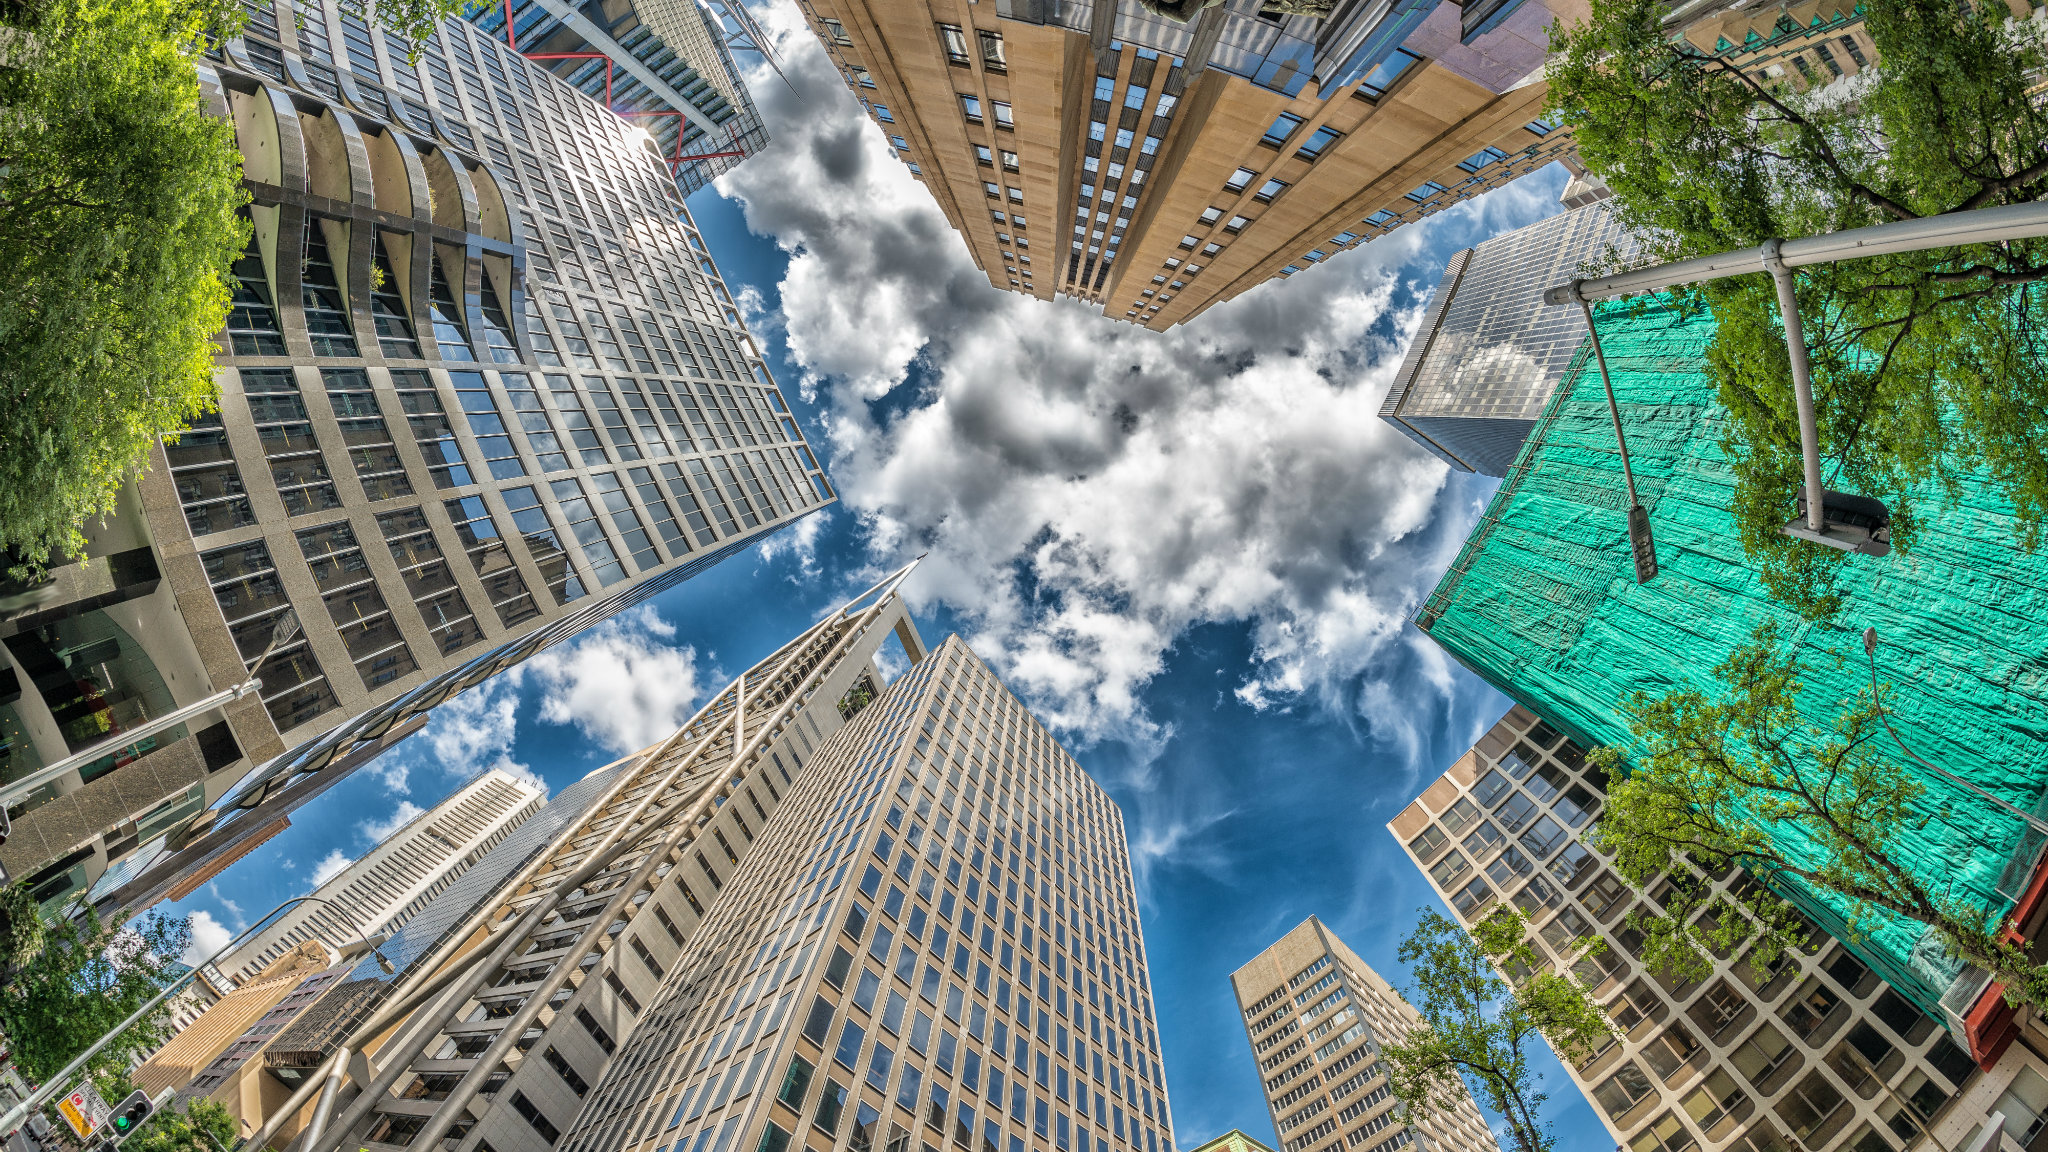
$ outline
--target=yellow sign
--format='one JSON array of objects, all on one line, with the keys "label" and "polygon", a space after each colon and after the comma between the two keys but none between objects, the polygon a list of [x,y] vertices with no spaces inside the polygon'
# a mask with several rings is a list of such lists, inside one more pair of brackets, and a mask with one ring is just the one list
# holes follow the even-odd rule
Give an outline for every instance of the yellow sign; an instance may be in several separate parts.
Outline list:
[{"label": "yellow sign", "polygon": [[62,1098],[57,1105],[60,1114],[81,1140],[89,1136],[110,1115],[110,1110],[94,1088],[88,1084]]}]

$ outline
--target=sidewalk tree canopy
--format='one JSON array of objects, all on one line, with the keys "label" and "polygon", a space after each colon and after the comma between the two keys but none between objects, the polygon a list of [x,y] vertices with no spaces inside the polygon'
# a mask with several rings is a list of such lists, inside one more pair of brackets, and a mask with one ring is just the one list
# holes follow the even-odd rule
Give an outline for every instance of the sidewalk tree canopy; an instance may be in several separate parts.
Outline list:
[{"label": "sidewalk tree canopy", "polygon": [[[1553,28],[1550,113],[1571,126],[1583,161],[1612,188],[1619,220],[1647,243],[1649,261],[1683,259],[1832,231],[2036,200],[2048,194],[2048,114],[2027,93],[2045,62],[2040,22],[2016,20],[1999,0],[1864,0],[1858,6],[1879,58],[1859,74],[1800,91],[1754,62],[1746,69],[1670,34],[1661,0],[1593,0],[1587,22]],[[1943,495],[1957,475],[1989,475],[2015,508],[2011,532],[2024,547],[2037,547],[2048,519],[2048,458],[2038,441],[2048,410],[2048,240],[2026,240],[1863,259],[1800,270],[1797,295],[1813,362],[1824,474],[1830,487],[1882,498],[1893,507],[1895,543],[1909,551],[1921,501]],[[1775,596],[1811,618],[1827,618],[1842,606],[1833,575],[1845,556],[1783,537],[1803,475],[1788,357],[1771,279],[1760,271],[1694,288],[1720,324],[1708,365],[1730,417],[1725,445],[1739,481],[1733,510],[1745,545]]]}]

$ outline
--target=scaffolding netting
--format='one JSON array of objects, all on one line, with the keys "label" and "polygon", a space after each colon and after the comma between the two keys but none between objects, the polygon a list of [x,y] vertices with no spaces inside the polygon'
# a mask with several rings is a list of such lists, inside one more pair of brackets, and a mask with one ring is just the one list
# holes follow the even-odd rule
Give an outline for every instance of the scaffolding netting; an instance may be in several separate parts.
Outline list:
[{"label": "scaffolding netting", "polygon": [[[1638,690],[1657,696],[1683,687],[1719,694],[1713,670],[1765,620],[1777,620],[1808,666],[1802,703],[1809,720],[1826,725],[1868,683],[1859,634],[1875,624],[1894,723],[1915,752],[2023,810],[2040,813],[2048,780],[2048,555],[2018,548],[2009,531],[2010,505],[1987,484],[1965,484],[1957,495],[1924,493],[1925,522],[1910,553],[1851,558],[1842,571],[1845,608],[1829,625],[1809,625],[1771,599],[1745,556],[1729,511],[1735,481],[1720,446],[1726,417],[1703,365],[1714,318],[1659,297],[1604,304],[1596,313],[1641,500],[1651,515],[1660,574],[1636,585],[1626,523],[1628,503],[1614,427],[1589,343],[1582,349],[1462,552],[1418,613],[1417,623],[1466,666],[1508,695],[1589,744],[1628,745],[1624,703]],[[1919,872],[1979,906],[2002,915],[2016,903],[2040,854],[2041,840],[2024,822],[1931,773],[1911,768],[1926,783],[1925,820],[1901,831],[1895,846]],[[1843,900],[1774,885],[1928,1013],[1954,1026],[1984,985],[1981,973],[1962,972],[1915,922],[1867,918],[1851,927]],[[1785,847],[1796,855],[1811,849],[1788,831]],[[1912,766],[1888,743],[1891,760]]]}]

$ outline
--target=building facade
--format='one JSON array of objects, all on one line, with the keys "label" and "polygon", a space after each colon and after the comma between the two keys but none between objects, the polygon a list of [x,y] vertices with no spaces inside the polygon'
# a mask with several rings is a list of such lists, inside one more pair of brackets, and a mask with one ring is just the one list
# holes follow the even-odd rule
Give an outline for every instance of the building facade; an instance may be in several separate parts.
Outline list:
[{"label": "building facade", "polygon": [[[1626,262],[1638,249],[1617,224],[1606,202],[1592,202],[1453,254],[1379,412],[1381,417],[1438,458],[1461,470],[1503,477],[1585,340],[1587,327],[1579,309],[1545,304],[1544,290],[1580,277],[1582,266],[1612,259]],[[1566,195],[1588,188],[1587,181],[1574,181]]]},{"label": "building facade", "polygon": [[221,408],[157,451],[90,539],[88,554],[7,602],[0,684],[0,749],[11,781],[175,709],[205,705],[181,725],[80,765],[16,802],[0,863],[50,905],[89,890],[101,906],[135,908],[188,891],[286,825],[293,808],[423,724],[433,705],[675,583],[834,499],[655,150],[637,129],[465,22],[451,21],[410,53],[339,5],[259,0],[243,34],[200,68],[208,108],[233,125],[243,155],[253,239],[235,270],[235,302],[217,361]]},{"label": "building facade", "polygon": [[653,136],[685,196],[765,147],[769,138],[731,52],[736,46],[764,53],[766,40],[741,0],[631,0],[627,3],[573,4],[563,0],[500,2],[469,7],[464,18]]},{"label": "building facade", "polygon": [[337,950],[354,941],[395,931],[543,806],[545,791],[536,785],[498,769],[488,769],[463,785],[434,808],[412,819],[312,892],[313,900],[295,906],[202,972],[202,977],[218,985],[237,986],[304,941],[317,941]]},{"label": "building facade", "polygon": [[1477,1107],[1461,1086],[1453,1110],[1413,1116],[1394,1099],[1380,1055],[1383,1042],[1403,1042],[1422,1018],[1406,1000],[1315,917],[1310,917],[1233,973],[1231,979],[1282,1152],[1389,1152],[1413,1146],[1444,1152],[1494,1152],[1498,1147]]},{"label": "building facade", "polygon": [[[1633,748],[1629,700],[1691,687],[1716,696],[1722,689],[1716,669],[1767,624],[1799,642],[1799,721],[1825,732],[1872,683],[1861,630],[1874,625],[1881,639],[1874,657],[1890,725],[1909,749],[1939,747],[1945,770],[2023,811],[2038,805],[2048,782],[2048,736],[2012,726],[2010,717],[2048,710],[2048,683],[2004,671],[2025,666],[2048,640],[2048,568],[2008,543],[1986,478],[1965,478],[1957,503],[1918,526],[1911,556],[1855,557],[1837,575],[1845,608],[1825,624],[1806,621],[1773,597],[1743,551],[1729,507],[1736,482],[1722,448],[1725,413],[1704,365],[1716,322],[1667,299],[1641,297],[1596,308],[1616,400],[1612,411],[1598,371],[1587,364],[1568,374],[1465,546],[1416,613],[1415,624],[1473,672],[1586,747]],[[1886,732],[1880,753],[1927,789],[1928,817],[1901,823],[1889,851],[1925,881],[2034,938],[2048,919],[2048,879],[2039,836],[2025,819],[1909,761]],[[1993,1066],[2017,1034],[2018,1019],[1988,975],[1950,958],[1926,925],[1880,914],[1859,915],[1838,896],[1781,877],[1779,892],[1923,1013],[1943,1022],[1985,1068]],[[1638,584],[1627,524],[1629,503],[1615,442],[1615,412],[1626,433],[1636,491],[1649,516],[1660,572]],[[1782,844],[1796,857],[1811,850],[1794,825]]]},{"label": "building facade", "polygon": [[[1603,1050],[1566,1069],[1628,1152],[1678,1152],[1688,1149],[1740,1152],[1888,1152],[1921,1147],[1937,1124],[1951,1127],[1958,1097],[1976,1087],[1978,1066],[1944,1029],[1832,937],[1812,928],[1805,947],[1764,968],[1746,953],[1716,956],[1706,979],[1686,980],[1642,963],[1643,936],[1627,923],[1631,911],[1651,909],[1661,885],[1637,893],[1607,869],[1583,839],[1605,798],[1605,777],[1561,731],[1517,705],[1387,826],[1466,928],[1508,905],[1528,918],[1537,955],[1569,970],[1612,1015],[1618,1034]],[[1753,883],[1740,869],[1711,880],[1722,892]],[[1605,942],[1604,952],[1584,957],[1574,942],[1591,936]]]},{"label": "building facade", "polygon": [[1343,0],[1325,17],[1261,14],[1261,0],[1228,0],[1182,24],[1135,0],[880,3],[875,0],[807,0],[799,6],[854,93],[957,230],[994,285],[1044,298],[1070,297],[1098,305],[1109,315],[1162,330],[1267,280],[1287,276],[1549,163],[1569,151],[1567,135],[1541,119],[1546,29],[1554,17],[1584,14],[1576,0],[1519,0],[1463,6],[1420,0],[1389,5]]}]

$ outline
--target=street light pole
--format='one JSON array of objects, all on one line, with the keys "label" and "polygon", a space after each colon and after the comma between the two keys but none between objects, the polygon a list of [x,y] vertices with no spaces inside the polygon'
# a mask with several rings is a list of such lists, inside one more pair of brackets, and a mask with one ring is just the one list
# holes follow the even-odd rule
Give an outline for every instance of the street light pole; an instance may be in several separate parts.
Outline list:
[{"label": "street light pole", "polygon": [[[191,982],[199,973],[288,908],[307,902],[320,902],[341,910],[339,905],[326,898],[308,895],[293,898],[278,905],[253,925],[232,939],[199,964],[194,966],[80,1054],[48,1080],[46,1084],[0,1117],[0,1137],[16,1131],[27,1116],[54,1099],[91,1059],[131,1027],[151,1013],[167,999]],[[380,965],[389,969],[390,963],[373,944],[369,950],[378,956]]]}]

